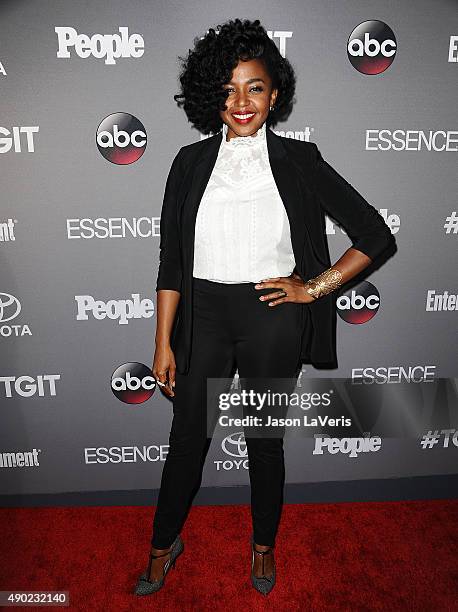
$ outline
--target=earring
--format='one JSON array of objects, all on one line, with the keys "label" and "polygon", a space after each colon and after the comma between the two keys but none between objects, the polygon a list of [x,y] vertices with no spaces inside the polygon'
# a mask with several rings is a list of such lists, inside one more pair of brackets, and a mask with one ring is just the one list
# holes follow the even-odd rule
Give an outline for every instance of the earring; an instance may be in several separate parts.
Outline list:
[{"label": "earring", "polygon": [[273,111],[275,108],[275,106],[270,106],[270,111]]}]

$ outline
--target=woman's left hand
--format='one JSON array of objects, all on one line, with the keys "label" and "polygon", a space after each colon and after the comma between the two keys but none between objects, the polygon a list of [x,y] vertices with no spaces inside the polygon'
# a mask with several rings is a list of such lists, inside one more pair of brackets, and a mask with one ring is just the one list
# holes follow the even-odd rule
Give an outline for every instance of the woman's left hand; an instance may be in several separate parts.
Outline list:
[{"label": "woman's left hand", "polygon": [[307,293],[304,282],[300,276],[296,273],[292,273],[289,277],[276,277],[265,279],[255,285],[255,290],[263,289],[272,287],[276,290],[271,293],[265,294],[259,297],[260,301],[265,301],[272,300],[267,304],[272,307],[285,302],[308,303],[315,301],[314,297]]}]

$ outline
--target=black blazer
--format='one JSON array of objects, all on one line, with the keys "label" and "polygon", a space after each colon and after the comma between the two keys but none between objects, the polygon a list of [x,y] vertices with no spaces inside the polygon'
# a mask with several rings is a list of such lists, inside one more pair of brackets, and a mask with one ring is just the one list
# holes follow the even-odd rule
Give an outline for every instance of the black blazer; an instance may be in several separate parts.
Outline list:
[{"label": "black blazer", "polygon": [[[374,259],[388,247],[394,245],[395,240],[383,217],[341,176],[322,158],[316,144],[283,137],[267,128],[266,135],[270,164],[275,181],[289,219],[292,243],[296,264],[295,270],[305,282],[331,266],[325,227],[324,211],[344,228],[354,247]],[[192,287],[195,223],[198,207],[215,164],[222,137],[222,131],[211,137],[182,147],[174,158],[166,183],[160,223],[160,262],[155,290],[168,289],[179,291],[181,295],[171,334],[171,345],[174,352],[178,372],[185,374],[189,368],[190,351],[192,334]],[[303,303],[301,361],[317,368],[337,368],[336,341],[336,304],[337,290],[308,304]]]}]

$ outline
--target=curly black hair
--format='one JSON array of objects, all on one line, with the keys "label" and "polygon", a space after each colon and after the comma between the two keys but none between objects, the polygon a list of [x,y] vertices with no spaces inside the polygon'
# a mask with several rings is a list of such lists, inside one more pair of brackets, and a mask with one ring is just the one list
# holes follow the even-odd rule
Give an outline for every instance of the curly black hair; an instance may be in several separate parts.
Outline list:
[{"label": "curly black hair", "polygon": [[181,62],[181,71],[179,77],[181,92],[173,96],[179,107],[183,107],[188,119],[194,127],[204,134],[217,133],[223,125],[219,112],[226,110],[225,101],[229,93],[223,89],[223,85],[229,82],[233,71],[240,60],[262,59],[273,82],[273,87],[278,89],[274,110],[270,112],[266,123],[273,126],[287,118],[292,110],[296,81],[294,70],[289,60],[283,57],[275,44],[270,38],[258,19],[253,21],[236,19],[209,29],[203,38],[194,38],[194,49],[190,49],[187,57],[177,57]]}]

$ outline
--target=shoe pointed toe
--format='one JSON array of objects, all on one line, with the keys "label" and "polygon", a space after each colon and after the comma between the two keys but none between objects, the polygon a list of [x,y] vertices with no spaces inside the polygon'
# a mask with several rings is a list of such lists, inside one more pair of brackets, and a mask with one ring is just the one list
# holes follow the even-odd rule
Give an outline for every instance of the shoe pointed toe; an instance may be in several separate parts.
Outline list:
[{"label": "shoe pointed toe", "polygon": [[262,572],[264,572],[264,556],[272,551],[273,547],[268,550],[264,551],[258,551],[255,549],[254,538],[252,535],[251,540],[251,545],[253,553],[252,559],[251,572],[251,582],[253,587],[259,592],[264,595],[267,595],[273,588],[275,584],[276,580],[276,571],[275,558],[273,562],[272,574],[268,576],[264,575],[256,576],[254,572],[254,557],[255,553],[262,554],[263,563],[262,564]]},{"label": "shoe pointed toe", "polygon": [[252,580],[252,584],[257,591],[266,596],[273,588],[275,584],[275,570],[271,577],[267,578],[261,577],[259,578],[253,575],[251,576]]},{"label": "shoe pointed toe", "polygon": [[163,581],[159,581],[151,582],[146,579],[146,573],[140,577],[138,581],[133,594],[140,595],[148,595],[159,590],[162,587]]},{"label": "shoe pointed toe", "polygon": [[184,551],[184,545],[179,534],[173,544],[170,551],[170,557],[165,566],[165,571],[163,576],[160,580],[152,581],[148,581],[148,570],[141,574],[134,589],[134,594],[139,595],[149,595],[159,590],[164,585],[165,577],[172,566],[173,568],[177,557]]}]

